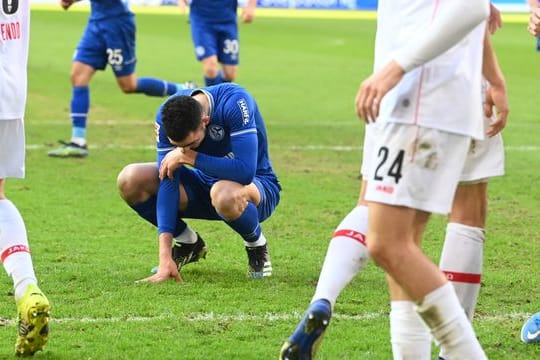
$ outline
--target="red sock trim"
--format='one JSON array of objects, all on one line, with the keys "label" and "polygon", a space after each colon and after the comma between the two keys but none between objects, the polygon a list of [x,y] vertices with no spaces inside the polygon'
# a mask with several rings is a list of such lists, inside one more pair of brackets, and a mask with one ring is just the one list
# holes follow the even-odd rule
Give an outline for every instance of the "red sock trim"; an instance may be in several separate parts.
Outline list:
[{"label": "red sock trim", "polygon": [[30,253],[29,247],[26,245],[15,245],[8,248],[1,253],[0,258],[1,262],[3,263],[6,258],[12,254],[19,252],[25,252]]},{"label": "red sock trim", "polygon": [[481,282],[481,274],[463,273],[458,272],[446,271],[442,270],[448,280],[452,282],[458,282],[474,284],[480,284]]},{"label": "red sock trim", "polygon": [[359,242],[363,245],[366,246],[366,239],[365,235],[357,231],[353,230],[345,229],[334,231],[333,238],[340,236],[347,237]]}]

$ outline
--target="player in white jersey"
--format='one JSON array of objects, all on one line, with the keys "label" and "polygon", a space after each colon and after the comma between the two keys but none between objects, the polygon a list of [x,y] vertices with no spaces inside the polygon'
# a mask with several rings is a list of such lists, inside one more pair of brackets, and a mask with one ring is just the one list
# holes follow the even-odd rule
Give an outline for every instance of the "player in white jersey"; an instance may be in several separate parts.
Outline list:
[{"label": "player in white jersey", "polygon": [[24,222],[18,210],[5,194],[5,179],[9,177],[16,178],[23,178],[25,173],[25,150],[24,117],[27,89],[27,67],[29,40],[30,13],[28,0],[2,1],[0,8],[0,258],[7,273],[13,280],[18,313],[18,337],[16,343],[16,354],[24,356],[31,355],[42,348],[48,340],[48,323],[50,315],[50,304],[38,287],[30,254]]},{"label": "player in white jersey", "polygon": [[[504,174],[504,155],[501,135],[498,133],[491,138],[481,141],[473,141],[470,148],[454,201],[449,219],[444,249],[441,259],[441,266],[456,289],[461,303],[471,320],[480,287],[487,195],[487,178]],[[369,257],[367,251],[365,240],[367,225],[367,203],[364,198],[366,183],[364,179],[357,207],[351,211],[337,228],[330,243],[314,296],[304,317],[293,334],[283,346],[282,355],[284,359],[294,359],[309,355],[313,356],[316,351],[317,341],[323,333],[330,319],[332,310],[339,295],[356,274],[362,270]],[[395,358],[410,357],[417,359],[430,358],[431,336],[416,313],[411,302],[394,299],[392,303],[391,322],[391,332]],[[490,80],[489,98],[486,104],[486,122],[490,122],[494,96],[498,118],[497,123],[504,124],[508,113],[505,81],[490,43],[486,33],[484,53],[484,76]],[[490,32],[496,31],[501,25],[500,13],[492,6],[489,24]],[[372,151],[374,140],[370,132],[366,131],[364,146],[364,158],[368,160]],[[362,171],[365,179],[370,166],[369,161],[364,161]],[[490,126],[486,123],[486,129]]]},{"label": "player in white jersey", "polygon": [[[379,8],[375,74],[363,83],[357,95],[357,111],[362,118],[373,121],[379,116],[379,102],[383,98],[381,115],[377,123],[370,125],[371,131],[377,133],[377,144],[372,150],[374,155],[368,183],[367,195],[370,202],[367,243],[374,258],[404,290],[403,294],[420,304],[419,311],[444,350],[457,358],[486,358],[451,286],[447,284],[443,275],[423,254],[418,245],[430,211],[449,211],[453,195],[472,135],[483,137],[480,87],[483,26],[480,25],[487,15],[488,3],[413,1],[381,2]],[[358,207],[346,217],[334,235],[334,240],[355,239],[348,243],[351,259],[341,269],[341,275],[348,282],[367,259],[367,254],[358,248],[366,244],[365,220],[368,216],[366,208]],[[302,358],[298,351],[307,343],[314,344],[328,322],[330,304],[327,300],[326,304],[315,302],[310,307],[313,311],[306,315],[306,323],[318,329],[320,333],[312,332],[294,346],[284,345],[281,355],[285,359]],[[456,104],[460,104],[461,114],[443,112]],[[330,248],[321,275],[321,282],[326,266],[331,267]],[[463,116],[461,127],[453,123],[452,116]],[[455,182],[447,191],[441,178]],[[451,147],[459,149],[457,157],[449,151]],[[383,225],[383,218],[396,219]],[[448,169],[438,166],[443,160]],[[429,197],[434,194],[440,195],[436,200]],[[455,92],[460,92],[465,98],[457,97]],[[294,340],[299,328],[288,341]],[[466,12],[465,17],[457,15]]]},{"label": "player in white jersey", "polygon": [[[431,212],[446,214],[450,212],[453,198],[472,138],[483,139],[484,135],[481,107],[482,48],[486,19],[489,14],[489,1],[452,0],[442,1],[419,0],[415,1],[380,1],[378,11],[379,16],[376,44],[375,73],[362,83],[356,98],[357,114],[369,123],[377,137],[372,155],[365,198],[368,202],[368,224],[367,243],[369,255],[387,272],[392,298],[410,301],[447,357],[459,359],[487,359],[451,285],[441,271],[422,251],[419,245]],[[413,326],[406,321],[405,327]]]}]

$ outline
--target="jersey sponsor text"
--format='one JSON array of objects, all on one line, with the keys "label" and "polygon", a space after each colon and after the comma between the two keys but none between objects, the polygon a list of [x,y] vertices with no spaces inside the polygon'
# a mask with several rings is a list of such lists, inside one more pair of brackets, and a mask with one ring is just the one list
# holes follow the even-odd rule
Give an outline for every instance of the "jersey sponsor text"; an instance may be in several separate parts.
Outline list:
[{"label": "jersey sponsor text", "polygon": [[13,40],[17,40],[21,38],[21,27],[19,22],[17,21],[18,22],[0,23],[0,38],[4,41]]}]

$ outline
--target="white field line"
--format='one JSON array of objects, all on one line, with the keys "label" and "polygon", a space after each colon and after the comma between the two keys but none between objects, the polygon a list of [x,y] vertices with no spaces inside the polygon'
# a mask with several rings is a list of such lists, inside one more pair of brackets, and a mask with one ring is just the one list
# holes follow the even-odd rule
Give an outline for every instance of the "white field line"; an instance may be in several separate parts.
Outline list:
[{"label": "white field line", "polygon": [[[129,120],[120,121],[112,119],[93,119],[89,120],[89,126],[147,126],[153,128],[154,122],[154,118],[149,118],[146,120]],[[339,127],[339,128],[351,126],[361,128],[363,125],[363,121],[355,118],[349,118],[348,120],[328,119],[325,121],[314,121],[309,123],[309,127]],[[69,126],[71,122],[70,118],[64,119],[47,119],[43,120],[33,119],[25,119],[26,124],[45,126]],[[532,122],[530,121],[522,122],[514,121],[507,127],[512,128],[535,127],[540,125],[540,122]],[[267,126],[278,127],[290,127],[290,123],[281,121],[275,121],[269,120],[264,122]]]},{"label": "white field line", "polygon": [[[282,313],[248,314],[243,313],[233,314],[222,314],[210,312],[208,313],[199,313],[178,315],[170,314],[163,314],[154,316],[104,317],[60,318],[52,318],[51,322],[60,324],[67,323],[74,323],[78,324],[95,323],[147,322],[167,320],[180,320],[192,322],[220,322],[224,321],[245,322],[268,322],[291,321],[298,321],[302,316],[301,312]],[[524,313],[513,312],[508,313],[489,315],[476,315],[474,321],[479,322],[497,322],[513,320],[523,321],[532,315],[532,313]],[[388,313],[382,312],[373,312],[351,315],[338,313],[333,315],[333,319],[348,321],[359,321],[384,319],[388,317]],[[18,322],[14,319],[0,319],[0,326],[15,326]]]},{"label": "white field line", "polygon": [[[297,146],[290,146],[286,149],[293,151],[325,151],[348,152],[359,152],[362,150],[362,146],[342,146],[338,145],[334,146],[326,145],[299,145]],[[118,144],[89,144],[89,150],[155,150],[155,145],[140,145]],[[540,150],[540,146],[530,145],[521,145],[517,146],[506,146],[505,149],[508,152],[534,152]],[[45,144],[27,144],[26,148],[30,151],[39,150],[50,149],[51,147]]]}]

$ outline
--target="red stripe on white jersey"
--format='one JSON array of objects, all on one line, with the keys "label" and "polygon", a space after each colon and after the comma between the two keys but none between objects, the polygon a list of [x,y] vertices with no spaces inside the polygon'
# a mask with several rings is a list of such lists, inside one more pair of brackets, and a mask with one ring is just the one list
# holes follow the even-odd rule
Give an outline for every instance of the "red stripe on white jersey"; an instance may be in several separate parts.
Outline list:
[{"label": "red stripe on white jersey", "polygon": [[357,231],[348,229],[342,229],[335,231],[333,235],[333,238],[341,236],[350,238],[354,240],[359,242],[365,246],[366,246],[366,239],[365,235]]},{"label": "red stripe on white jersey", "polygon": [[6,258],[11,255],[18,252],[25,252],[30,253],[28,246],[24,245],[15,245],[8,248],[1,253],[0,258],[1,262],[3,263]]},{"label": "red stripe on white jersey", "polygon": [[452,282],[458,282],[474,284],[480,284],[481,282],[481,274],[463,273],[458,272],[446,271],[442,270],[448,280]]}]

